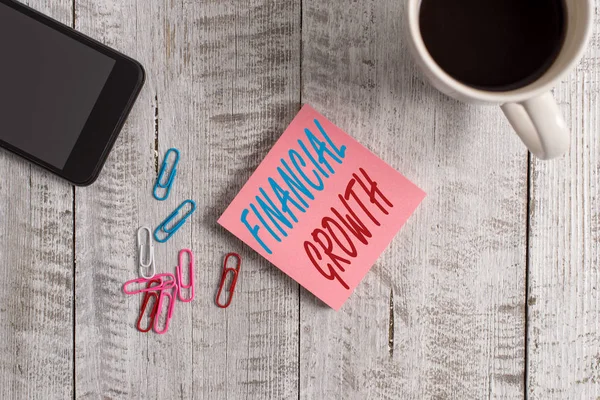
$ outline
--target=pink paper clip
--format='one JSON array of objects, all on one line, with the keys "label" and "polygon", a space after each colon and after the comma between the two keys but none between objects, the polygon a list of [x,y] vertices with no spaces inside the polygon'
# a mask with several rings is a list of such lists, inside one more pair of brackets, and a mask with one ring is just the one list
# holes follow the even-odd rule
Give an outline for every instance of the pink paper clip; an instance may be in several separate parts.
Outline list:
[{"label": "pink paper clip", "polygon": [[[175,294],[177,290],[177,284],[170,289],[165,289],[161,290],[157,306],[156,313],[154,317],[154,332],[158,334],[164,334],[168,331],[170,323],[173,313],[176,299]],[[160,330],[159,326],[163,303],[165,297],[169,297],[169,305],[168,305],[164,328]]]},{"label": "pink paper clip", "polygon": [[[194,257],[192,251],[189,249],[182,249],[178,255],[178,265],[176,268],[177,281],[178,285],[177,294],[179,300],[186,303],[190,302],[194,299],[195,295],[194,282]],[[184,262],[184,256],[187,252],[188,256],[189,262],[188,266],[189,276],[189,285],[184,285],[182,278],[182,269]],[[182,289],[190,289],[190,297],[186,299],[182,295]]]},{"label": "pink paper clip", "polygon": [[[176,286],[175,278],[173,274],[169,273],[155,275],[152,279],[140,278],[134,279],[126,282],[123,286],[123,292],[128,295],[132,295],[144,292],[153,291],[160,291],[166,289],[170,289]],[[151,281],[157,280],[158,279],[160,280],[160,284],[153,286],[148,286],[147,283]],[[129,290],[130,285],[141,285],[142,287],[133,290]]]},{"label": "pink paper clip", "polygon": [[[218,307],[223,308],[227,308],[231,303],[241,267],[241,257],[236,253],[230,253],[225,256],[223,273],[216,298],[216,303]],[[234,274],[232,280],[228,290],[229,291],[229,295],[225,303],[221,303],[220,299],[227,277],[230,273]],[[230,257],[236,258],[237,260],[234,268],[227,267],[228,261]]]},{"label": "pink paper clip", "polygon": [[153,288],[160,290],[168,290],[173,288],[177,286],[176,283],[176,279],[173,273],[163,273],[163,274],[159,274],[155,275],[155,278],[159,278],[162,280],[162,284]]}]

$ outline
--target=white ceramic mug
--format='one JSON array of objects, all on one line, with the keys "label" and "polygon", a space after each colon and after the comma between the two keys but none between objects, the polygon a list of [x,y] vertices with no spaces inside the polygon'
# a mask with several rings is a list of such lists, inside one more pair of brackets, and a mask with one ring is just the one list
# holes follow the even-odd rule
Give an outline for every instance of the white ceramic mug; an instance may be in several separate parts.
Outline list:
[{"label": "white ceramic mug", "polygon": [[407,24],[410,47],[417,62],[435,87],[442,92],[461,101],[473,103],[500,105],[504,113],[514,129],[531,152],[541,159],[550,159],[564,154],[569,148],[570,134],[559,108],[550,91],[563,76],[571,70],[581,57],[591,34],[593,14],[593,0],[564,0],[567,25],[564,43],[554,63],[539,79],[521,88],[504,92],[494,92],[477,89],[466,85],[456,80],[439,67],[428,52],[421,35],[419,20],[421,0],[407,0]]}]

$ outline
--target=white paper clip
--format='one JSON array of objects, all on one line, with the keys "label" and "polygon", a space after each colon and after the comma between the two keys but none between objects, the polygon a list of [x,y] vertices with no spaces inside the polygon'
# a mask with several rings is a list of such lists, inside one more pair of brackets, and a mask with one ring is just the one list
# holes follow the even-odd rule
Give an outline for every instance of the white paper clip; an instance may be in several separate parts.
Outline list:
[{"label": "white paper clip", "polygon": [[[139,251],[138,255],[139,273],[142,278],[149,279],[153,278],[155,274],[154,247],[152,241],[152,232],[149,227],[140,227],[137,232],[137,243]],[[145,242],[141,234],[143,231],[147,231],[147,239]],[[145,271],[146,269],[150,269],[150,274],[146,276]]]}]

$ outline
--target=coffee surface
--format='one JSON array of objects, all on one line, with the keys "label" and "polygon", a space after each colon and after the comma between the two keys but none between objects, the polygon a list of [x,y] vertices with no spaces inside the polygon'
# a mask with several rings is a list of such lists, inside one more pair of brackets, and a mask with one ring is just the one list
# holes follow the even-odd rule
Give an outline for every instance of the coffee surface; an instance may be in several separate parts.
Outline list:
[{"label": "coffee surface", "polygon": [[538,79],[552,64],[559,52],[563,42],[566,25],[563,0],[422,0],[420,11],[420,30],[427,49],[438,65],[455,79],[470,86],[486,90],[499,91],[513,90],[527,85]]}]

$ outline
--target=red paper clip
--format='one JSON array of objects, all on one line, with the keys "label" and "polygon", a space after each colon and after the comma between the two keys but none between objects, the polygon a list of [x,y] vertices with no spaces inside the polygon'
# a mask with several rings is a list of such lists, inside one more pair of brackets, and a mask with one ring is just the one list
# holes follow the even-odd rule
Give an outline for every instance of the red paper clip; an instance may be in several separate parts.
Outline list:
[{"label": "red paper clip", "polygon": [[[177,286],[175,286],[171,289],[165,289],[161,290],[159,298],[157,304],[156,309],[156,313],[154,317],[154,332],[158,334],[163,334],[168,331],[174,308],[176,299]],[[167,309],[167,313],[165,319],[165,324],[162,331],[159,326],[160,322],[160,316],[163,311],[163,304],[165,297],[168,297],[169,303]]]},{"label": "red paper clip", "polygon": [[[223,266],[224,268],[220,284],[216,298],[216,303],[218,307],[223,308],[227,308],[231,303],[233,296],[238,277],[241,267],[241,257],[236,253],[230,253],[226,255]],[[221,303],[220,299],[225,283],[230,272],[233,273],[233,276],[231,284],[228,290],[229,292],[229,296],[225,304]],[[230,257],[237,258],[237,262],[235,268],[227,267],[228,261]]]},{"label": "red paper clip", "polygon": [[[144,297],[137,322],[136,326],[139,331],[145,333],[149,332],[153,328],[154,320],[156,315],[159,297],[157,293],[152,291],[146,291]],[[141,328],[141,323],[146,313],[146,310],[151,298],[154,298],[154,304],[152,305],[152,309],[148,318],[149,319],[148,328]],[[158,279],[152,279],[148,281],[147,285],[147,289],[150,289],[152,287],[160,285],[162,282],[160,278]]]}]

